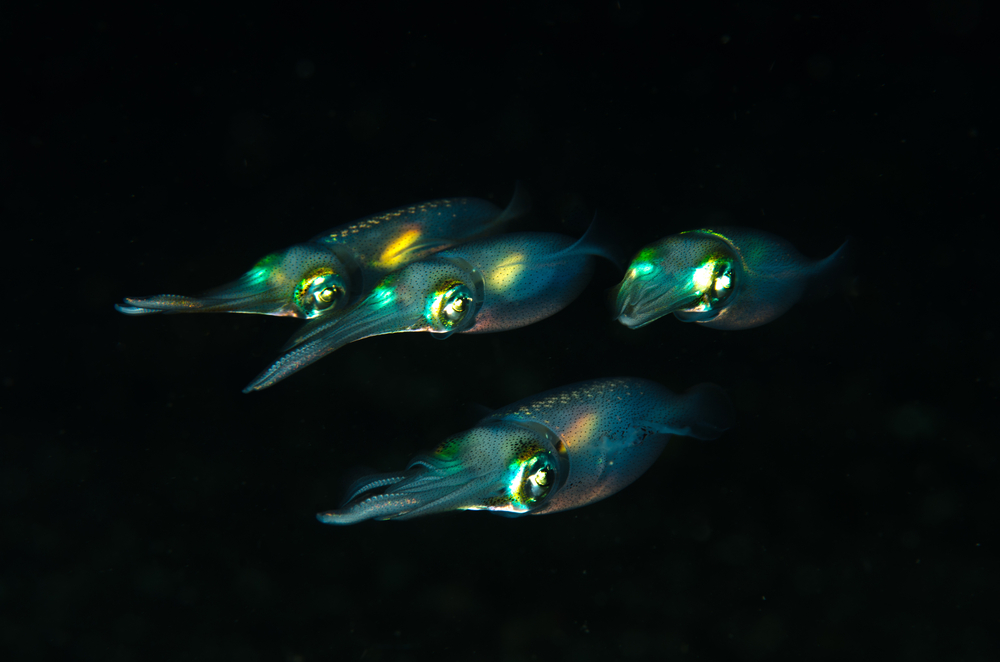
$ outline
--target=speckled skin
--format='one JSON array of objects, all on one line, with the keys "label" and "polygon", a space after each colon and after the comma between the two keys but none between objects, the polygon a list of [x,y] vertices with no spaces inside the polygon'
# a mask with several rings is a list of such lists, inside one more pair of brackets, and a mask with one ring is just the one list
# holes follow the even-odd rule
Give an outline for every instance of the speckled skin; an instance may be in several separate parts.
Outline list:
[{"label": "speckled skin", "polygon": [[[375,475],[357,482],[343,508],[318,515],[324,523],[348,524],[369,519],[401,519],[450,510],[491,510],[524,514],[548,514],[586,505],[612,495],[637,479],[658,457],[671,433],[714,440],[732,424],[732,405],[722,389],[712,384],[701,384],[678,396],[655,382],[633,378],[594,379],[549,391],[499,409],[480,421],[476,427],[447,439],[432,455],[416,458],[404,473]],[[550,492],[536,503],[524,505],[511,498],[510,486],[513,467],[526,458],[545,456],[553,469]]]},{"label": "speckled skin", "polygon": [[[616,299],[619,322],[631,328],[637,328],[670,313],[682,321],[698,322],[708,327],[725,330],[747,329],[770,322],[785,313],[810,288],[840,272],[846,263],[847,242],[825,260],[815,261],[803,256],[786,240],[764,231],[737,227],[719,227],[687,232],[667,237],[644,248],[639,255],[652,251],[654,270],[644,275],[631,267],[619,285]],[[723,256],[732,260],[733,292],[713,310],[705,312],[689,312],[679,309],[688,297],[691,274],[711,256]]]},{"label": "speckled skin", "polygon": [[[440,334],[499,332],[526,326],[556,313],[574,300],[586,286],[594,269],[594,249],[567,236],[549,233],[512,233],[463,245],[410,265],[382,280],[368,297],[322,325],[312,325],[309,335],[298,337],[299,346],[283,356],[253,381],[244,391],[259,390],[270,386],[309,364],[351,342],[376,335],[405,332],[428,331]],[[474,309],[454,328],[447,331],[429,326],[424,318],[425,302],[445,282],[461,282],[477,293]]]},{"label": "speckled skin", "polygon": [[[526,212],[529,202],[519,186],[505,211],[485,200],[474,198],[456,198],[428,201],[372,215],[322,233],[305,242],[267,256],[238,280],[195,297],[179,295],[163,295],[125,299],[126,305],[115,305],[121,313],[139,315],[166,312],[226,312],[251,313],[300,318],[320,318],[367,293],[378,280],[403,266],[459,244],[497,233],[510,221]],[[323,311],[312,310],[301,304],[294,296],[296,286],[318,269],[329,269],[335,276],[336,284],[344,289],[342,304]]]}]

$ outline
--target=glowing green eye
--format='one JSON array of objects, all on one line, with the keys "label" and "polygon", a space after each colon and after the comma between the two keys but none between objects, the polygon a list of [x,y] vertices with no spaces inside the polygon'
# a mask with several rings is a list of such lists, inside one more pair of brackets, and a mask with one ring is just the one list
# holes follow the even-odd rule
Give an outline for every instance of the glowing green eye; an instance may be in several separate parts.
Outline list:
[{"label": "glowing green eye", "polygon": [[466,318],[473,306],[474,299],[471,290],[463,284],[457,281],[450,281],[443,284],[429,297],[425,315],[426,320],[433,329],[439,331],[452,331]]},{"label": "glowing green eye", "polygon": [[727,300],[734,290],[735,281],[732,269],[732,264],[729,260],[714,258],[702,264],[694,273],[692,277],[692,285],[697,299],[693,306],[683,310],[686,312],[703,312],[712,310]]},{"label": "glowing green eye", "polygon": [[312,317],[333,307],[344,298],[345,290],[339,276],[328,269],[324,268],[311,273],[302,280],[296,288],[294,295],[296,304],[303,310],[307,317]]}]

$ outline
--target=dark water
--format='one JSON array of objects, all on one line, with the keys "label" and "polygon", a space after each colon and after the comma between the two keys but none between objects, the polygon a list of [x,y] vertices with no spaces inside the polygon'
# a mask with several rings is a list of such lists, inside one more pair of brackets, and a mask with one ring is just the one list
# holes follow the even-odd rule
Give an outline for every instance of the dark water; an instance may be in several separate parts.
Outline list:
[{"label": "dark water", "polygon": [[[6,659],[141,660],[410,660],[434,656],[495,660],[768,659],[987,660],[996,656],[997,356],[995,351],[996,85],[993,11],[976,0],[917,2],[905,13],[865,6],[754,2],[689,3],[672,9],[622,0],[580,9],[573,3],[505,3],[492,9],[422,10],[410,5],[252,8],[218,16],[160,6],[120,12],[68,9],[6,21],[0,157],[6,259],[0,483],[0,647]],[[580,235],[597,209],[631,249],[676,231],[725,222],[769,230],[818,259],[853,235],[860,255],[851,292],[794,308],[780,320],[750,331],[722,332],[665,319],[633,332],[609,319],[603,296],[621,274],[602,265],[587,293],[558,316],[519,331],[436,342],[423,333],[386,336],[354,344],[268,391],[244,396],[239,390],[265,367],[298,322],[231,314],[127,319],[111,309],[124,296],[199,290],[231,280],[265,254],[362,215],[421,200],[470,194],[505,204],[517,179],[531,192],[536,212],[519,227]],[[708,380],[725,387],[737,405],[739,424],[716,442],[676,438],[649,472],[623,493],[575,512],[517,519],[466,513],[338,528],[318,525],[313,513],[338,505],[345,476],[358,464],[388,471],[474,421],[477,406],[498,407],[547,388],[616,374],[652,378],[676,390]]]}]

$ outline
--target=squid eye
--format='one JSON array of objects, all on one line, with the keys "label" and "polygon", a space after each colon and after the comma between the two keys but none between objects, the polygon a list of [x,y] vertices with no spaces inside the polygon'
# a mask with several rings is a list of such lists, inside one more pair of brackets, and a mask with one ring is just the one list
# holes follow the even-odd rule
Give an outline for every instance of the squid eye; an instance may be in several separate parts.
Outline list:
[{"label": "squid eye", "polygon": [[317,309],[324,309],[333,303],[335,299],[335,296],[338,291],[335,286],[327,286],[314,294],[313,296],[315,300]]},{"label": "squid eye", "polygon": [[451,331],[461,324],[469,314],[474,302],[473,294],[469,288],[460,282],[454,281],[446,283],[433,294],[429,299],[425,317],[432,328],[439,331]]},{"label": "squid eye", "polygon": [[311,274],[301,281],[295,292],[295,300],[298,305],[310,318],[334,307],[344,299],[346,290],[339,276],[327,269],[317,273]]},{"label": "squid eye", "polygon": [[548,452],[543,452],[520,463],[512,480],[511,487],[512,506],[518,510],[527,511],[535,508],[550,494],[556,482],[557,468]]},{"label": "squid eye", "polygon": [[467,311],[467,306],[471,301],[471,297],[459,296],[451,299],[442,309],[442,313],[445,319],[453,323],[461,320]]},{"label": "squid eye", "polygon": [[736,284],[731,261],[723,259],[713,259],[708,261],[696,270],[692,280],[698,297],[693,306],[686,308],[684,312],[706,312],[717,308],[730,297],[735,289]]},{"label": "squid eye", "polygon": [[531,473],[527,476],[523,484],[524,491],[529,501],[533,503],[545,497],[551,489],[554,476],[554,468],[545,463],[540,466],[533,468]]}]

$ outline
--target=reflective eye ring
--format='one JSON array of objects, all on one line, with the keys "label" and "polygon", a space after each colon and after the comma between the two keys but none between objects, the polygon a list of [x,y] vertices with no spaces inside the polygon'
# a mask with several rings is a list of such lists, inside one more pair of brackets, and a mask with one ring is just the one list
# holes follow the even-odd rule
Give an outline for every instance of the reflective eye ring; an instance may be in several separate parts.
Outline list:
[{"label": "reflective eye ring", "polygon": [[315,294],[314,298],[316,302],[316,308],[319,309],[327,307],[333,302],[334,295],[338,288],[331,286],[327,286]]},{"label": "reflective eye ring", "polygon": [[736,284],[732,268],[732,263],[728,260],[719,260],[713,275],[712,286],[710,290],[706,291],[705,296],[710,298],[711,304],[713,306],[727,299],[732,293]]},{"label": "reflective eye ring", "polygon": [[530,491],[531,499],[533,502],[545,496],[551,488],[552,480],[552,468],[546,465],[538,469],[526,478],[527,485],[525,487]]},{"label": "reflective eye ring", "polygon": [[[455,292],[454,288],[445,295],[445,303],[441,310],[443,315],[449,322],[454,323],[461,320],[468,310],[468,305],[472,300],[471,296],[463,292]],[[466,290],[463,286],[462,290]]]},{"label": "reflective eye ring", "polygon": [[295,303],[307,314],[325,311],[336,305],[343,297],[345,290],[339,282],[339,277],[330,268],[321,268],[309,274],[299,283],[294,293]]},{"label": "reflective eye ring", "polygon": [[471,290],[461,282],[451,281],[444,284],[432,295],[428,311],[425,315],[430,326],[441,331],[451,331],[465,319],[471,310],[474,299]]},{"label": "reflective eye ring", "polygon": [[706,269],[705,277],[707,281],[703,284],[701,289],[695,293],[698,298],[690,307],[683,309],[683,312],[690,312],[699,313],[712,311],[733,294],[736,284],[731,261],[723,258],[718,258],[706,263],[702,269]]},{"label": "reflective eye ring", "polygon": [[557,468],[548,452],[543,452],[523,462],[519,471],[517,483],[513,496],[515,501],[520,504],[526,509],[532,509],[548,496],[555,484]]}]

